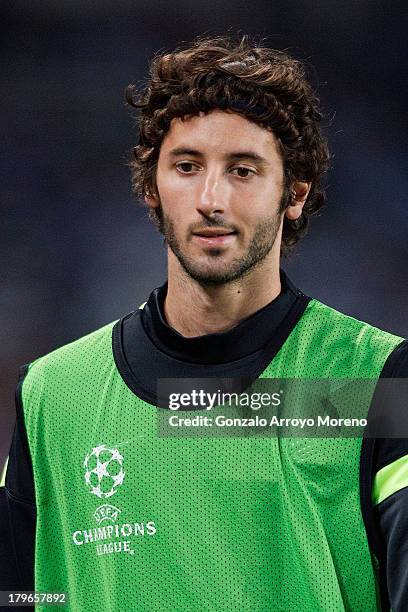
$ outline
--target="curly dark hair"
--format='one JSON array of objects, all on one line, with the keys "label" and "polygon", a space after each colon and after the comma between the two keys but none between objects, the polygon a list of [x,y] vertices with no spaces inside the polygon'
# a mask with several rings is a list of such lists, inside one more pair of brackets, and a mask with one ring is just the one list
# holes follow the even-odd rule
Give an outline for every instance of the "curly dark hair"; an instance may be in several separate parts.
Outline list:
[{"label": "curly dark hair", "polygon": [[[290,188],[295,181],[311,182],[311,188],[301,216],[295,220],[284,219],[281,253],[286,256],[306,232],[309,217],[317,213],[324,205],[325,195],[321,180],[328,167],[330,155],[319,125],[322,118],[317,95],[306,78],[306,66],[283,52],[259,45],[245,35],[237,39],[230,36],[197,38],[194,42],[168,53],[161,53],[152,60],[149,79],[140,92],[134,84],[126,88],[126,102],[138,111],[139,143],[134,149],[134,159],[130,162],[133,191],[138,198],[157,193],[156,170],[160,147],[173,118],[198,115],[200,111],[207,113],[214,109],[231,110],[264,127],[272,130],[280,146],[284,166],[285,184],[281,212],[290,204]],[[148,212],[160,229],[160,213],[155,209]]]}]

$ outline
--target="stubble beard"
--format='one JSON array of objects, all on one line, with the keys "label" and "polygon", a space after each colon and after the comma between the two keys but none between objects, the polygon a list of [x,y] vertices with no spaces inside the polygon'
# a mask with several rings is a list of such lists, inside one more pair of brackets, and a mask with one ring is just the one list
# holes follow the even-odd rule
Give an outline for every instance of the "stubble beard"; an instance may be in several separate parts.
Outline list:
[{"label": "stubble beard", "polygon": [[[202,266],[196,261],[186,255],[181,246],[177,236],[173,222],[165,214],[161,206],[155,209],[156,223],[160,232],[163,234],[165,242],[170,248],[187,274],[197,282],[204,286],[219,286],[241,280],[260,265],[270,252],[274,245],[278,234],[281,220],[281,206],[275,215],[260,222],[256,227],[251,240],[243,256],[235,258],[221,270],[210,270],[211,262]],[[223,256],[224,249],[211,249],[208,255],[208,259],[212,258],[216,259]],[[208,227],[215,226],[219,227],[223,225],[215,220],[210,224],[206,223]]]}]

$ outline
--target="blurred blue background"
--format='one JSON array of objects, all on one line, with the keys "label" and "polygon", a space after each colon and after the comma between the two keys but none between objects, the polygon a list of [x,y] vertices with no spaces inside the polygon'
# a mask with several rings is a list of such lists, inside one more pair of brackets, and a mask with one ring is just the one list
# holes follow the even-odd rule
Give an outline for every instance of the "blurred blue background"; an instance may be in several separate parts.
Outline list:
[{"label": "blurred blue background", "polygon": [[19,366],[136,308],[166,277],[165,251],[142,206],[132,199],[127,161],[136,137],[133,120],[124,103],[124,87],[145,78],[152,53],[191,39],[199,33],[218,34],[228,31],[269,36],[269,45],[285,50],[313,65],[325,115],[326,131],[334,157],[329,178],[327,207],[319,218],[312,220],[309,234],[284,268],[303,291],[351,315],[398,334],[408,336],[408,245],[407,180],[405,158],[407,138],[406,103],[407,99],[406,26],[402,4],[361,0],[357,2],[289,0],[223,0],[207,1],[118,0],[32,0],[28,2],[2,2],[0,9],[1,51],[1,130],[2,308],[0,444],[0,462],[7,454],[14,421],[14,391]]}]

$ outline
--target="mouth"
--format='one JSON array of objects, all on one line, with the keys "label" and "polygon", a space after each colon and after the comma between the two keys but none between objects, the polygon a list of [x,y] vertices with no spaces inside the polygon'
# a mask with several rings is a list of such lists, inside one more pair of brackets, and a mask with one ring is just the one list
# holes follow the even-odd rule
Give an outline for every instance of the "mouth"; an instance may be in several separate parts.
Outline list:
[{"label": "mouth", "polygon": [[217,247],[226,245],[232,242],[235,238],[237,232],[233,230],[228,230],[224,228],[205,228],[205,229],[194,232],[193,236],[195,240],[196,240],[203,245],[211,247],[212,246]]}]

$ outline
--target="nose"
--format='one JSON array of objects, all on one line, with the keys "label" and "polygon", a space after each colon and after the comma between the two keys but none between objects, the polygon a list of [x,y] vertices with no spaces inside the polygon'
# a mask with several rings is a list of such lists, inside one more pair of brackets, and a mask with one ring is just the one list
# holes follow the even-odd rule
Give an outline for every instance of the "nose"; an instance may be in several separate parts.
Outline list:
[{"label": "nose", "polygon": [[216,213],[223,214],[225,211],[226,200],[228,196],[227,187],[223,182],[222,173],[216,169],[211,169],[205,175],[204,182],[200,187],[200,191],[197,208],[205,216],[209,216]]}]

